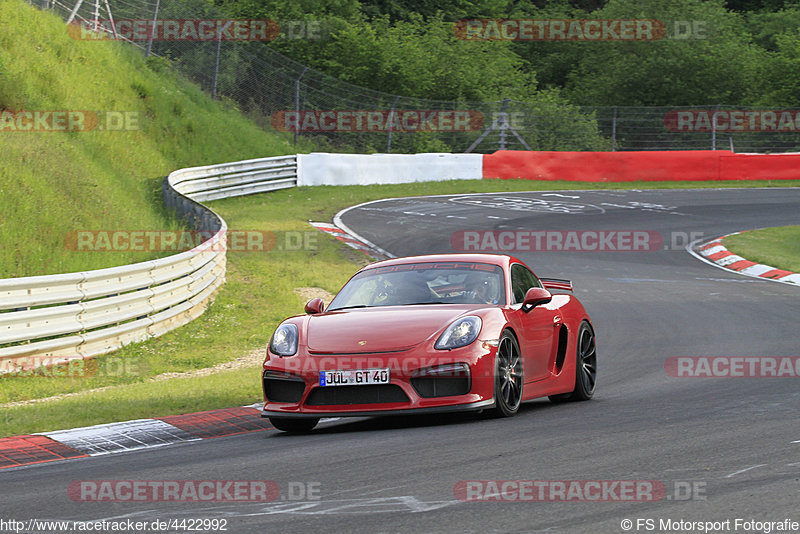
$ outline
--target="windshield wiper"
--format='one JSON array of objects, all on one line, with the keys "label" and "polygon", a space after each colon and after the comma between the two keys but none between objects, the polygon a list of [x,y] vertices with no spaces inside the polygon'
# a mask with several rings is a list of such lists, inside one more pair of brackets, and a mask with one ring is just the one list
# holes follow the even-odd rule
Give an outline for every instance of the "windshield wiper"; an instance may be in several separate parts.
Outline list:
[{"label": "windshield wiper", "polygon": [[439,301],[426,301],[424,302],[420,302],[404,304],[405,305],[419,305],[438,304],[447,304],[447,303]]},{"label": "windshield wiper", "polygon": [[335,308],[326,310],[327,311],[336,311],[340,310],[353,309],[370,307],[372,306],[365,305],[361,304],[363,305],[358,305],[339,307]]}]

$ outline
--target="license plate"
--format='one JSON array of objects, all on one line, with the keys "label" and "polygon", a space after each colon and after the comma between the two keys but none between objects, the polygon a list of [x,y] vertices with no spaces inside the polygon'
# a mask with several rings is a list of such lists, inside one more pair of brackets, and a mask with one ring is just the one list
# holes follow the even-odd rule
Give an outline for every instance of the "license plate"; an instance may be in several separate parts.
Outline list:
[{"label": "license plate", "polygon": [[319,386],[325,386],[371,385],[380,384],[388,384],[390,381],[390,373],[389,369],[370,369],[366,370],[345,370],[321,371],[319,375]]}]

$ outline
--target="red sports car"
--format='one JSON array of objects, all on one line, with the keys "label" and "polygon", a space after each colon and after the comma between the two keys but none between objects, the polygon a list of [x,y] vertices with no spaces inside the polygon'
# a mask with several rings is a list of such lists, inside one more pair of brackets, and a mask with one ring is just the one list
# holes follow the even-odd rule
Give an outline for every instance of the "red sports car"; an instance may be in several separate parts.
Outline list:
[{"label": "red sports car", "polygon": [[514,416],[522,401],[547,396],[553,401],[588,400],[594,395],[596,377],[595,333],[588,315],[576,296],[563,293],[552,294],[549,290],[572,291],[572,284],[566,280],[539,278],[520,260],[506,255],[452,254],[408,257],[374,263],[356,272],[325,310],[321,299],[310,300],[305,307],[306,315],[289,318],[279,325],[270,341],[262,375],[265,403],[262,413],[277,429],[292,432],[310,431],[322,417],[365,416],[489,410],[500,416]]}]

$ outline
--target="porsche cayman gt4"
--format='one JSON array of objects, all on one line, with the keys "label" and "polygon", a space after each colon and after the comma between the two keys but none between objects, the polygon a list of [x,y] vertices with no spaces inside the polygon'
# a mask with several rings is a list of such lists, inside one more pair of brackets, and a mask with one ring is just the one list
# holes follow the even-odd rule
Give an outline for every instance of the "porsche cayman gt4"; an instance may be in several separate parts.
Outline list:
[{"label": "porsche cayman gt4", "polygon": [[539,278],[522,261],[508,255],[454,254],[407,257],[373,263],[357,271],[326,308],[320,298],[306,303],[304,315],[292,317],[279,324],[270,341],[262,372],[264,403],[262,413],[277,429],[292,432],[310,431],[322,417],[366,416],[489,410],[501,418],[515,415],[524,401],[547,396],[554,402],[591,399],[595,389],[597,366],[594,329],[586,310],[573,294],[569,280]]}]

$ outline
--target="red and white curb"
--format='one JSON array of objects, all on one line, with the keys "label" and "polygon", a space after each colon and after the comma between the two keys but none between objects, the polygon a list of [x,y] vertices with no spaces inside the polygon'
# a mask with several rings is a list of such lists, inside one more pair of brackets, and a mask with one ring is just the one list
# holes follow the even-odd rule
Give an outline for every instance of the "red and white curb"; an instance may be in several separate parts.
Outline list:
[{"label": "red and white curb", "polygon": [[261,404],[249,406],[170,416],[154,419],[143,419],[98,425],[80,428],[4,438],[0,438],[0,469],[18,467],[49,462],[119,453],[180,443],[261,431],[273,428],[268,421],[260,416]]},{"label": "red and white curb", "polygon": [[362,252],[373,259],[380,260],[394,257],[393,255],[357,235],[334,224],[318,222],[310,222],[311,225],[321,231],[343,242],[352,248]]},{"label": "red and white curb", "polygon": [[697,257],[720,268],[748,276],[772,280],[785,283],[800,285],[800,274],[757,263],[746,259],[731,252],[722,244],[722,240],[731,235],[737,235],[739,231],[716,238],[689,251]]}]

